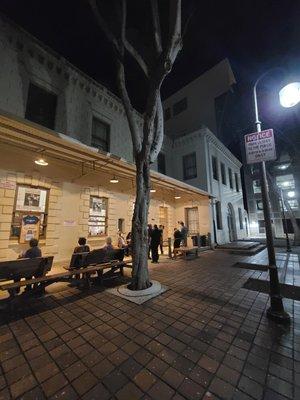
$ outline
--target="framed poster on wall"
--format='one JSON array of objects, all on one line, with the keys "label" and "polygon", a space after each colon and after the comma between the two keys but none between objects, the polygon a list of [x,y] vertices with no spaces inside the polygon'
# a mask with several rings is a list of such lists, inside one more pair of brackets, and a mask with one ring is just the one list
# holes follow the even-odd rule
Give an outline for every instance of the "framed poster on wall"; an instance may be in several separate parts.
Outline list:
[{"label": "framed poster on wall", "polygon": [[40,220],[39,216],[35,215],[24,215],[22,218],[22,222],[21,227],[19,243],[24,243],[29,242],[31,239],[36,238],[34,239],[39,239],[40,224]]},{"label": "framed poster on wall", "polygon": [[18,186],[18,192],[16,202],[16,210],[19,211],[43,212],[45,212],[47,195],[47,190],[44,189],[34,188],[23,186]]}]

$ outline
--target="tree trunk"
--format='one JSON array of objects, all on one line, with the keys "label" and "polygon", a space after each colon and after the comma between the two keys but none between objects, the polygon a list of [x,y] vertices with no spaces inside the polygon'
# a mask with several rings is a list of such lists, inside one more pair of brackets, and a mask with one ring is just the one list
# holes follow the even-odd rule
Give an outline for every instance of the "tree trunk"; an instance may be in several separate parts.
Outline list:
[{"label": "tree trunk", "polygon": [[150,285],[148,267],[148,231],[147,227],[148,221],[148,214],[150,198],[150,165],[148,160],[141,160],[137,157],[136,162],[136,198],[132,223],[132,246],[133,260],[132,283],[129,287],[133,290],[140,290],[148,288]]}]

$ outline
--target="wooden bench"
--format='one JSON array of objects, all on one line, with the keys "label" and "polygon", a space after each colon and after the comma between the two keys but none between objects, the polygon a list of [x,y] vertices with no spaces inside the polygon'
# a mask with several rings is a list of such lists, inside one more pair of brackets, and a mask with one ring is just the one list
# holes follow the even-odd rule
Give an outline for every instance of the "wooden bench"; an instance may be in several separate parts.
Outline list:
[{"label": "wooden bench", "polygon": [[15,280],[26,279],[30,279],[34,276],[37,277],[44,276],[47,272],[51,270],[53,262],[53,256],[49,257],[42,257],[31,259],[28,258],[24,259],[20,259],[9,261],[0,262],[0,281]]},{"label": "wooden bench", "polygon": [[197,246],[193,247],[187,247],[181,246],[183,247],[176,248],[173,250],[174,258],[175,259],[179,254],[183,255],[184,259],[190,258],[189,257],[189,256],[193,255],[193,258],[197,258],[199,249]]}]

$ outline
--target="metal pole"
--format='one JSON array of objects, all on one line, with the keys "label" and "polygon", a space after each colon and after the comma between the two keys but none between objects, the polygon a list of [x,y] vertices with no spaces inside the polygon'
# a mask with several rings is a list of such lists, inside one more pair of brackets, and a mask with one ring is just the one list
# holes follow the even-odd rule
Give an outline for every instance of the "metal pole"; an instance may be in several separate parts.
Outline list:
[{"label": "metal pole", "polygon": [[284,227],[286,238],[286,252],[292,252],[292,250],[290,244],[287,226],[287,222],[284,207],[284,203],[283,192],[281,188],[280,192],[281,196],[282,213],[283,215]]},{"label": "metal pole", "polygon": [[[271,305],[267,312],[268,318],[281,323],[289,323],[290,319],[289,314],[286,313],[284,309],[281,295],[277,269],[273,237],[271,218],[270,205],[265,162],[261,162],[260,165],[261,192],[262,196],[263,207],[265,224],[267,249],[268,253],[269,265],[270,287],[270,301]],[[257,97],[257,85],[261,79],[266,73],[257,80],[253,88],[253,93],[255,113],[255,124],[257,132],[261,132],[261,123],[259,119]]]}]

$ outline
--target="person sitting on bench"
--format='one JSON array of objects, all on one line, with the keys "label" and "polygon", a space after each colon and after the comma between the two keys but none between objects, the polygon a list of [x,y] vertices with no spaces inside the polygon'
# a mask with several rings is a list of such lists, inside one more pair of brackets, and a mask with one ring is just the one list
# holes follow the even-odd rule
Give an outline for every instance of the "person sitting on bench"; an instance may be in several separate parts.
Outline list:
[{"label": "person sitting on bench", "polygon": [[73,252],[74,253],[81,253],[90,252],[90,248],[86,243],[86,238],[84,237],[80,237],[78,241],[78,246],[76,246]]},{"label": "person sitting on bench", "polygon": [[42,257],[42,253],[40,248],[38,246],[38,240],[33,238],[32,238],[29,243],[29,246],[31,246],[18,257],[21,258],[35,258]]},{"label": "person sitting on bench", "polygon": [[111,237],[107,237],[106,242],[106,243],[103,247],[104,250],[114,250],[114,247],[112,243],[112,239]]},{"label": "person sitting on bench", "polygon": [[[25,258],[29,258],[32,259],[42,257],[42,253],[40,248],[38,246],[38,240],[34,238],[32,238],[29,243],[30,248],[20,254],[19,259]],[[27,285],[25,289],[25,291],[28,291],[32,289],[31,285]],[[20,279],[14,279],[14,281],[15,283],[20,281]],[[17,291],[18,294],[20,292],[20,288],[18,288]],[[27,278],[30,279],[32,279],[32,277]]]}]

